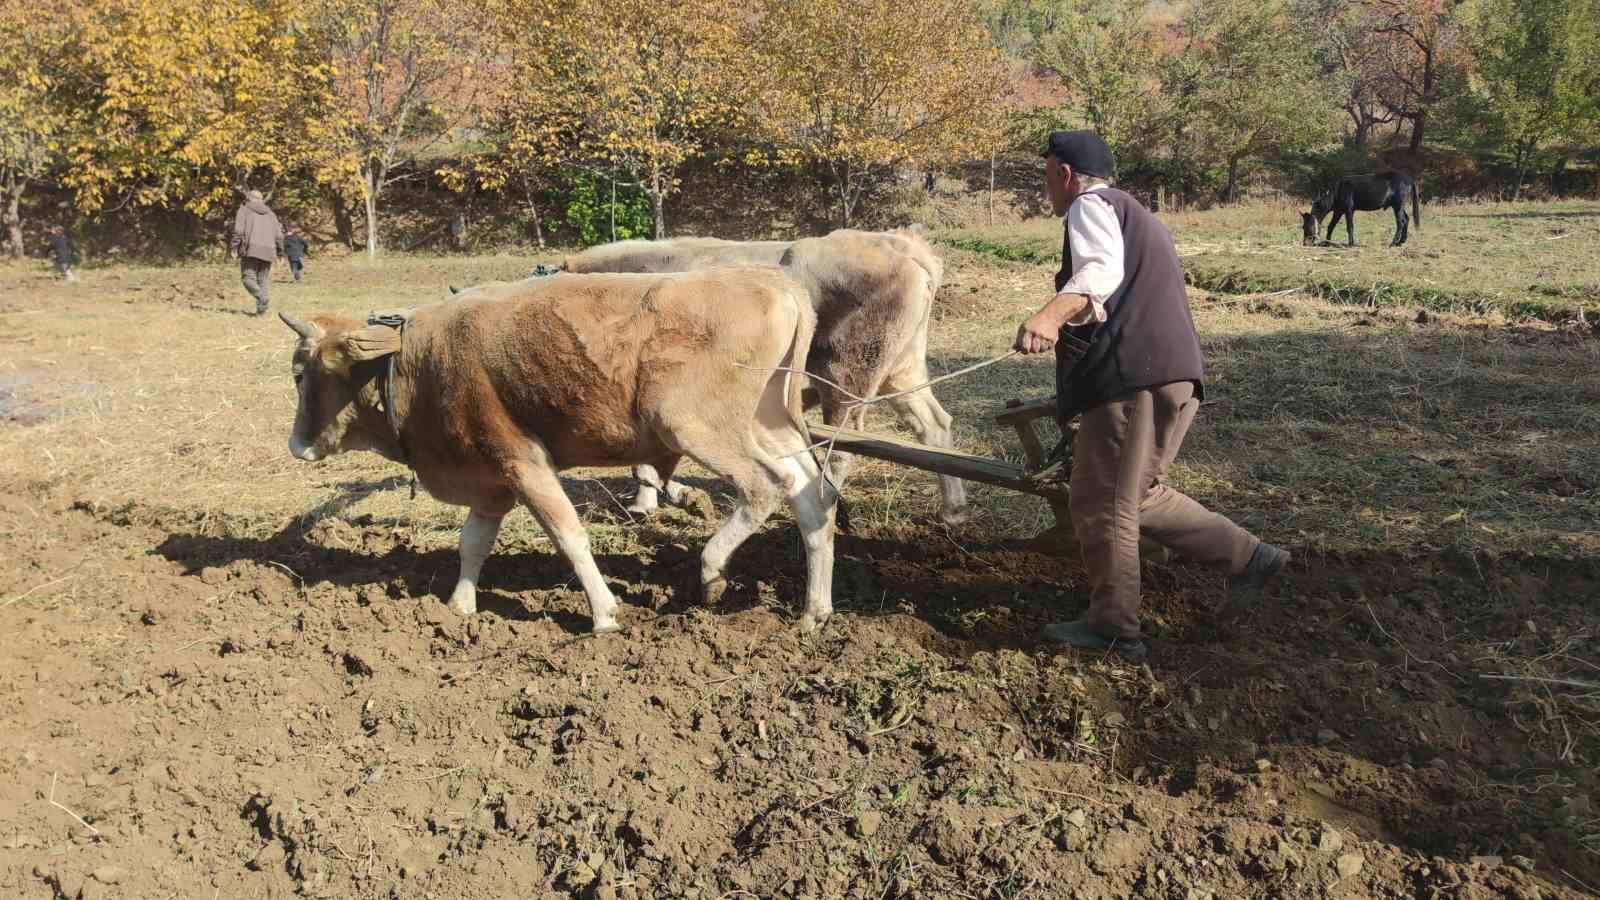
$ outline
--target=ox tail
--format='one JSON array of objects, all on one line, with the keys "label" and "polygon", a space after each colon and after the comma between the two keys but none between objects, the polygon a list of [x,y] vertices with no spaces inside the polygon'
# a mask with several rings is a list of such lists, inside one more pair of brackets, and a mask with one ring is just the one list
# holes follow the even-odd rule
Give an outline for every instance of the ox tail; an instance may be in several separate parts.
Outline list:
[{"label": "ox tail", "polygon": [[1411,183],[1411,201],[1413,210],[1412,215],[1413,220],[1419,231],[1421,227],[1420,204],[1420,191],[1418,180],[1413,179]]},{"label": "ox tail", "polygon": [[786,379],[785,403],[792,422],[804,437],[807,445],[812,443],[808,426],[804,417],[804,395],[809,379],[799,374],[807,371],[808,354],[816,329],[816,315],[807,297],[796,287],[786,292],[796,311],[796,324],[788,352],[782,365],[793,371],[783,373]]}]

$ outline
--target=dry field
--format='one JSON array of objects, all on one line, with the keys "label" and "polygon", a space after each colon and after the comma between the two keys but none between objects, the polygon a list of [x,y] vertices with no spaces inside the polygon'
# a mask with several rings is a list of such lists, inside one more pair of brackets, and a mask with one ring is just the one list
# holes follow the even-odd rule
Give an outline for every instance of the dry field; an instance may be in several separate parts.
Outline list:
[{"label": "dry field", "polygon": [[[814,638],[793,629],[804,570],[794,526],[780,516],[733,558],[731,588],[716,608],[695,602],[696,553],[716,523],[686,508],[638,522],[626,514],[625,472],[571,472],[566,485],[589,525],[598,562],[625,602],[623,635],[586,637],[587,605],[569,570],[526,513],[508,518],[469,622],[444,609],[463,512],[408,493],[404,470],[369,455],[301,464],[284,447],[293,408],[287,328],[253,316],[230,268],[92,269],[68,287],[34,269],[0,268],[0,743],[0,895],[11,897],[982,897],[1571,897],[1600,885],[1600,659],[1592,649],[1600,623],[1600,342],[1584,329],[1337,305],[1300,294],[1193,297],[1211,368],[1210,400],[1174,475],[1182,487],[1297,554],[1276,600],[1243,630],[1223,634],[1206,619],[1222,577],[1185,564],[1147,568],[1147,618],[1156,650],[1147,666],[1039,647],[1035,629],[1083,608],[1083,574],[1040,500],[975,486],[973,522],[941,527],[931,477],[863,462],[847,487],[855,533],[839,538],[835,618]],[[931,361],[942,372],[1003,352],[1020,317],[1042,300],[1051,267],[949,248]],[[275,306],[297,314],[433,302],[452,284],[520,276],[536,259],[500,256],[313,263],[306,284],[275,283]],[[991,418],[1006,399],[1048,393],[1050,362],[1012,359],[941,389],[964,448],[1018,458],[1019,447]],[[724,515],[731,505],[724,489],[691,469],[685,476]]]}]

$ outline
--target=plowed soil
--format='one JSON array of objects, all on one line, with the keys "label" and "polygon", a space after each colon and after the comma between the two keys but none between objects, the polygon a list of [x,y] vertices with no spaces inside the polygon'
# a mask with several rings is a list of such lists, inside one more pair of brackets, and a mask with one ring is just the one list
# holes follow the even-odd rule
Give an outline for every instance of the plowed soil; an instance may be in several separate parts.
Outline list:
[{"label": "plowed soil", "polygon": [[[1081,611],[1085,585],[1068,540],[1018,536],[1016,498],[975,491],[980,516],[956,530],[933,524],[925,478],[863,466],[856,532],[839,538],[838,615],[816,637],[793,628],[804,574],[798,534],[781,516],[734,556],[731,589],[714,608],[695,601],[696,553],[717,523],[682,508],[632,522],[614,500],[630,490],[620,473],[576,474],[567,484],[596,537],[598,562],[625,603],[622,635],[587,636],[587,605],[568,567],[520,513],[487,566],[476,618],[457,618],[439,600],[455,579],[454,529],[462,512],[408,496],[399,470],[372,459],[310,467],[287,459],[289,333],[273,322],[227,314],[226,271],[89,272],[79,292],[13,272],[0,326],[0,377],[15,388],[0,427],[0,895],[11,897],[1172,897],[1574,897],[1600,882],[1592,689],[1600,580],[1593,555],[1372,542],[1360,553],[1299,532],[1278,536],[1298,554],[1295,569],[1250,623],[1225,633],[1205,613],[1222,595],[1221,575],[1184,564],[1146,566],[1146,618],[1156,651],[1146,665],[1040,647],[1037,626]],[[964,284],[1003,284],[1020,270],[958,257],[940,321],[992,320],[995,334],[1014,328],[1010,308],[968,300]],[[514,272],[530,260],[402,264],[413,302],[462,279]],[[373,272],[327,270],[322,304],[392,306],[362,291]],[[718,485],[689,476],[721,516],[731,507]],[[1278,515],[1270,500],[1246,513],[1258,525]],[[1225,432],[1198,446],[1226,451]]]}]

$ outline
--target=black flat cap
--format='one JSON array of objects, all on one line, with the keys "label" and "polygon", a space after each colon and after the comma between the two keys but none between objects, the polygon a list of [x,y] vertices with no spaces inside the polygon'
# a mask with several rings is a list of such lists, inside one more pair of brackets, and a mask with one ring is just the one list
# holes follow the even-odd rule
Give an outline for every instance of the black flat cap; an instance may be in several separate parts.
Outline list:
[{"label": "black flat cap", "polygon": [[1046,149],[1041,155],[1051,157],[1071,167],[1074,172],[1108,179],[1114,175],[1115,165],[1111,151],[1102,138],[1092,130],[1073,130],[1069,131],[1054,131],[1049,134]]}]

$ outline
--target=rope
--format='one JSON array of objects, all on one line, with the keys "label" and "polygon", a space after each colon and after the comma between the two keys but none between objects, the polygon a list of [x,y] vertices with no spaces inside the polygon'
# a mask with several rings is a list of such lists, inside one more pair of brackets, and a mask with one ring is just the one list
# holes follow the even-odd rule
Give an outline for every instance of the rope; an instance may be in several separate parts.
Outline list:
[{"label": "rope", "polygon": [[[802,375],[824,383],[850,398],[851,402],[846,404],[843,422],[848,425],[852,413],[859,411],[858,424],[864,424],[865,407],[872,404],[921,391],[939,383],[972,373],[1001,362],[1019,354],[1021,350],[1013,349],[1006,353],[930,380],[917,386],[885,395],[864,398],[819,375],[790,367],[759,367],[736,363],[737,367],[769,372],[782,372]],[[827,466],[830,461],[838,435],[837,431],[825,442],[820,442],[788,456],[811,451],[819,447],[826,447],[822,464],[823,476],[819,481],[819,493],[823,490],[822,483],[830,480],[827,474]],[[842,491],[843,484],[834,485],[835,491]]]}]

